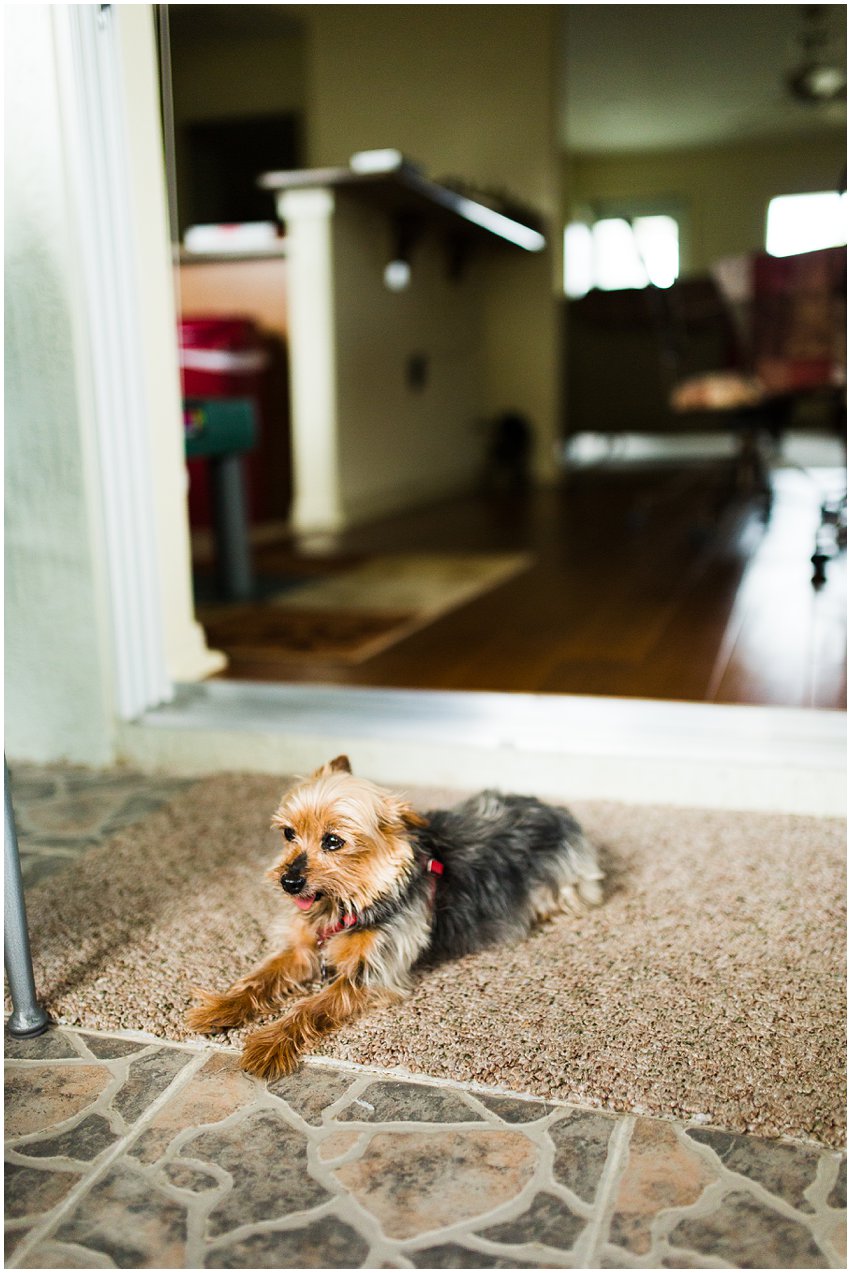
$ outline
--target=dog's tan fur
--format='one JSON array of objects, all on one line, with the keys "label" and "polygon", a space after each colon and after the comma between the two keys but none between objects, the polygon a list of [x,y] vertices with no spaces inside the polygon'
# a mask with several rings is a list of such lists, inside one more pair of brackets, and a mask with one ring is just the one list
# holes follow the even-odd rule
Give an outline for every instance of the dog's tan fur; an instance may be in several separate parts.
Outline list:
[{"label": "dog's tan fur", "polygon": [[[600,872],[592,849],[569,814],[527,797],[503,797],[489,791],[448,813],[437,811],[424,819],[401,797],[353,776],[347,758],[341,755],[292,788],[284,797],[271,822],[282,835],[282,852],[268,874],[289,896],[289,923],[283,947],[223,993],[198,989],[186,1021],[192,1030],[205,1033],[237,1027],[282,1005],[289,995],[302,995],[279,1020],[262,1026],[249,1035],[243,1050],[243,1068],[267,1080],[292,1072],[302,1053],[376,1003],[397,997],[411,988],[410,969],[427,953],[451,957],[494,941],[515,939],[536,923],[563,910],[568,894],[587,906],[600,901]],[[432,870],[435,846],[449,855],[450,881],[435,910],[436,878]],[[505,893],[500,907],[490,905],[496,892]]]}]

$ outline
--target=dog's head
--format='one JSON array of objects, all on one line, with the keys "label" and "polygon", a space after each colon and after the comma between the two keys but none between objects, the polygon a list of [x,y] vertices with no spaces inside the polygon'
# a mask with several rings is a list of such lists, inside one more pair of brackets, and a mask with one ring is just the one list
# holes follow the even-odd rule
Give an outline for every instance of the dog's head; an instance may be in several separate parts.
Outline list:
[{"label": "dog's head", "polygon": [[297,783],[283,798],[271,822],[283,837],[282,855],[269,873],[309,918],[343,910],[351,914],[363,910],[378,897],[391,893],[403,883],[415,858],[409,837],[411,829],[425,824],[404,799],[352,774],[347,756],[340,756],[318,769],[310,778]]}]

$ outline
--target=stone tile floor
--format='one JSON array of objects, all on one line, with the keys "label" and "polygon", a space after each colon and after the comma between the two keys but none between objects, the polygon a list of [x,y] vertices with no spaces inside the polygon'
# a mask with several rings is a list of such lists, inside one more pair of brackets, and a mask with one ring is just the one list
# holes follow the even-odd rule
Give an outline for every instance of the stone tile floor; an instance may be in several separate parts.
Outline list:
[{"label": "stone tile floor", "polygon": [[[845,1268],[845,1156],[811,1144],[762,1140],[701,1126],[585,1109],[309,1060],[296,1075],[268,1087],[240,1072],[236,1053],[221,1048],[180,1046],[56,1027],[35,1041],[6,1040],[6,1266],[12,1268],[358,1268]],[[136,775],[12,766],[12,788],[27,879],[72,866],[74,854],[167,799],[182,782]]]},{"label": "stone tile floor", "polygon": [[113,833],[152,812],[189,784],[189,780],[137,773],[127,769],[98,771],[69,766],[16,765],[10,761],[11,786],[22,871],[26,889],[45,877],[70,865],[79,854],[110,837]]}]

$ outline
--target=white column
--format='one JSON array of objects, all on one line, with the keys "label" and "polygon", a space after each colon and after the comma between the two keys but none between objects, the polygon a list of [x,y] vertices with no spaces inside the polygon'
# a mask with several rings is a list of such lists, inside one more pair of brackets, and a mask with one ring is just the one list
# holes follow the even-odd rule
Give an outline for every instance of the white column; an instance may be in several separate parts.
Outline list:
[{"label": "white column", "polygon": [[328,189],[287,190],[278,197],[278,211],[287,228],[287,241],[292,450],[294,489],[292,523],[299,532],[332,531],[343,525],[339,469],[337,376],[335,338],[333,234],[334,196]]},{"label": "white column", "polygon": [[130,237],[123,93],[117,65],[112,11],[78,5],[54,13],[63,115],[62,128],[72,207],[72,234],[79,257],[80,306],[77,312],[77,352],[81,386],[90,385],[91,396],[84,414],[91,433],[91,455],[100,494],[100,508],[92,516],[95,533],[101,532],[108,581],[107,594],[112,630],[117,715],[126,719],[171,696],[165,662],[151,503],[153,482],[145,435],[147,408],[140,369],[140,338]]},{"label": "white column", "polygon": [[106,559],[108,604],[112,623],[117,715],[126,720],[171,697],[173,681],[198,679],[224,667],[224,656],[207,649],[203,632],[194,619],[176,322],[159,115],[157,61],[151,6],[71,6],[54,9],[64,109],[64,137],[79,249],[83,303],[79,337],[92,387],[93,452],[100,496],[99,519]]},{"label": "white column", "polygon": [[129,200],[132,211],[129,226],[134,261],[142,378],[147,411],[145,430],[153,478],[150,536],[156,553],[161,627],[167,674],[172,682],[201,680],[226,666],[225,655],[207,647],[205,632],[195,618],[187,494],[187,473],[184,449],[181,387],[177,350],[177,320],[160,113],[158,69],[153,7],[145,4],[124,4],[111,6],[118,21],[119,54],[125,104],[124,128],[128,151]]}]

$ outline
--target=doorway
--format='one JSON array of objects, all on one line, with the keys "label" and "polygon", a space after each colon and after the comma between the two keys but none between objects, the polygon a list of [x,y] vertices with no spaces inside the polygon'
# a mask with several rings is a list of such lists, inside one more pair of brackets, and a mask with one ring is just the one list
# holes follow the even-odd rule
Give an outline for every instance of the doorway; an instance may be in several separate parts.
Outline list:
[{"label": "doorway", "polygon": [[[577,307],[560,297],[557,305],[567,333],[558,447],[546,482],[522,469],[522,441],[501,463],[499,438],[509,409],[478,420],[463,443],[480,454],[477,478],[462,492],[313,533],[295,533],[280,506],[252,525],[252,554],[258,594],[235,605],[218,605],[201,584],[213,565],[212,537],[194,534],[200,616],[211,644],[228,653],[227,677],[244,680],[659,698],[840,708],[844,703],[844,560],[839,539],[822,588],[812,588],[810,560],[824,507],[840,521],[845,459],[827,399],[809,402],[782,437],[759,431],[760,461],[770,469],[773,503],[768,521],[760,488],[742,488],[735,429],[716,415],[674,420],[659,384],[684,325],[641,322],[642,350],[630,330],[623,345],[615,303],[635,312],[639,288],[597,287],[607,306],[598,362],[584,353]],[[557,139],[563,200],[549,223],[556,236],[566,224],[595,225],[677,219],[679,296],[695,296],[711,265],[732,253],[762,250],[762,204],[783,186],[832,180],[842,129],[830,109],[804,117],[785,99],[771,118],[764,110],[794,46],[796,14],[787,6],[687,7],[566,6],[559,10],[564,116]],[[287,6],[172,6],[174,85],[183,82],[183,163],[191,162],[193,129],[225,146],[223,101],[247,128],[257,119],[283,119],[292,105],[292,139],[310,137],[318,70],[308,60],[318,49],[327,69],[340,51],[321,15],[296,18]],[[507,574],[432,611],[402,591],[394,604],[367,593],[388,557],[397,574],[405,557],[410,573],[437,559],[504,558]],[[747,50],[748,66],[722,62],[762,106],[738,132],[718,115],[719,86],[702,83],[687,113],[677,107],[707,46]],[[359,145],[415,134],[410,121],[387,113],[387,102],[410,106],[415,90],[401,78],[381,87],[385,123],[360,96],[351,101]],[[664,41],[667,72],[653,99],[622,66],[618,117],[606,116],[594,87],[601,64],[647,64]],[[191,119],[186,95],[216,68],[231,67],[231,79],[218,74],[217,117]],[[700,311],[703,356],[718,362],[720,345]],[[365,37],[366,6],[351,6],[351,38]],[[745,171],[750,179],[735,209],[726,193]],[[283,490],[280,457],[260,466]],[[783,622],[792,591],[800,623]],[[278,293],[286,291],[286,258],[281,254]],[[201,45],[190,38],[192,24],[204,25]],[[308,55],[304,23],[311,23],[312,53]],[[269,281],[273,263],[264,261],[258,271]],[[771,30],[758,40],[747,23]],[[291,163],[314,162],[309,148]],[[239,293],[227,283],[228,304]]]}]

